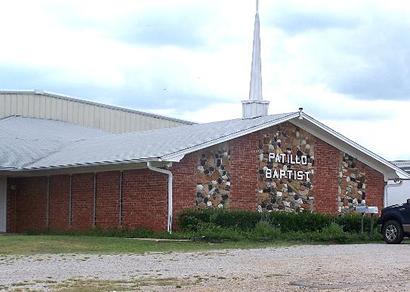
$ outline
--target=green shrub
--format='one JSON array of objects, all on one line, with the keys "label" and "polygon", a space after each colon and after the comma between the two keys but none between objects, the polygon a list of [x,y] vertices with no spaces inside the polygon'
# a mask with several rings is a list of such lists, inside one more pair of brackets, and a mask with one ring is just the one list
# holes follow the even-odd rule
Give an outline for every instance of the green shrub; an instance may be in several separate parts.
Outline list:
[{"label": "green shrub", "polygon": [[312,213],[292,213],[282,212],[260,213],[255,211],[208,209],[203,210],[189,209],[182,212],[178,217],[178,224],[181,229],[187,231],[198,231],[198,225],[202,223],[210,223],[221,227],[238,229],[244,231],[253,230],[259,221],[266,221],[283,232],[296,231],[310,231],[321,230],[332,223],[335,218],[329,215]]},{"label": "green shrub", "polygon": [[255,228],[256,224],[261,221],[261,214],[257,212],[252,212],[241,210],[236,210],[228,211],[221,209],[219,209],[214,211],[210,211],[211,215],[210,216],[210,223],[227,228],[231,228],[238,229],[243,231],[247,231]]},{"label": "green shrub", "polygon": [[281,231],[284,232],[297,231],[306,232],[319,231],[331,224],[333,218],[330,215],[317,213],[310,213],[306,212],[302,213],[273,212],[272,212],[270,215],[270,222],[275,226],[280,227]]},{"label": "green shrub", "polygon": [[[302,213],[275,212],[267,213],[261,213],[254,211],[211,209],[200,210],[196,209],[188,209],[179,214],[178,219],[179,228],[184,231],[198,231],[198,226],[203,223],[209,223],[222,228],[230,228],[245,231],[254,230],[259,221],[265,221],[278,229],[283,233],[290,232],[307,232],[322,231],[333,223],[335,223],[342,227],[345,232],[351,232],[358,233],[361,229],[361,214],[339,215],[335,215],[316,213],[310,213],[306,212]],[[366,216],[364,220],[365,231],[370,230],[370,217]],[[377,225],[375,218],[374,224]]]},{"label": "green shrub", "polygon": [[[369,241],[368,232],[370,228],[370,218],[365,216],[365,234],[360,234],[362,218],[360,214],[341,215],[334,215],[314,213],[290,213],[282,212],[260,213],[255,211],[212,209],[201,210],[195,209],[184,210],[177,218],[179,230],[170,234],[164,231],[158,232],[152,230],[119,228],[110,230],[95,228],[85,231],[67,231],[63,232],[53,231],[34,231],[30,234],[55,234],[124,237],[183,239],[203,240],[213,242],[246,240],[255,241],[267,241],[314,242],[333,242],[340,243]],[[374,241],[381,240],[381,236],[375,227],[372,236]]]},{"label": "green shrub", "polygon": [[221,209],[206,209],[202,210],[192,209],[187,209],[178,215],[178,225],[180,229],[187,231],[197,231],[199,224],[204,223],[211,223],[215,225],[227,228],[232,228],[241,230],[246,231],[254,228],[257,223],[261,220],[261,213],[239,210],[231,210],[229,211]]},{"label": "green shrub", "polygon": [[269,240],[280,239],[282,234],[280,229],[271,225],[269,222],[265,221],[261,221],[256,224],[254,229],[248,233],[248,239],[253,240]]},{"label": "green shrub", "polygon": [[226,240],[233,241],[237,241],[245,239],[244,235],[241,231],[230,228],[224,228],[213,224],[207,223],[202,223],[198,228],[198,229],[194,234],[192,238],[194,240],[202,240],[212,242],[221,242]]},{"label": "green shrub", "polygon": [[349,233],[345,232],[341,226],[336,223],[331,223],[330,225],[324,228],[319,232],[316,232],[315,236],[318,236],[314,239],[317,241],[334,241],[339,243],[343,243],[347,241],[349,237]]},{"label": "green shrub", "polygon": [[[359,233],[361,230],[361,225],[362,215],[357,213],[352,213],[354,214],[348,214],[341,216],[336,216],[334,222],[336,223],[343,227],[343,230],[347,232],[354,232]],[[364,229],[365,231],[369,231],[371,226],[371,219],[369,216],[365,216],[364,219]],[[373,229],[377,229],[377,218],[373,218]]]}]

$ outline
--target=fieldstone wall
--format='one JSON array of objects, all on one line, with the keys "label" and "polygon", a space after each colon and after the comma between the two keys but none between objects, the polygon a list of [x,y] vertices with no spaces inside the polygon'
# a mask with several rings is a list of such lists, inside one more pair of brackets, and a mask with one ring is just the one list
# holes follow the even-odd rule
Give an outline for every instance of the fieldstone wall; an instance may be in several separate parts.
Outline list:
[{"label": "fieldstone wall", "polygon": [[367,179],[364,167],[360,167],[360,162],[355,159],[347,154],[343,153],[341,155],[339,167],[338,190],[338,212],[345,213],[354,211],[355,207],[361,203],[366,199],[366,193]]},{"label": "fieldstone wall", "polygon": [[[313,186],[312,182],[314,170],[314,159],[315,138],[307,132],[289,123],[285,123],[265,130],[259,142],[259,153],[258,158],[259,162],[258,185],[257,189],[258,211],[286,211],[291,212],[314,211],[314,207]],[[302,157],[307,160],[302,164],[297,162],[303,160]]]},{"label": "fieldstone wall", "polygon": [[229,200],[231,187],[230,168],[230,152],[228,143],[224,143],[208,149],[200,154],[200,156],[197,167],[196,201],[196,206],[203,208],[227,208],[229,205]]}]

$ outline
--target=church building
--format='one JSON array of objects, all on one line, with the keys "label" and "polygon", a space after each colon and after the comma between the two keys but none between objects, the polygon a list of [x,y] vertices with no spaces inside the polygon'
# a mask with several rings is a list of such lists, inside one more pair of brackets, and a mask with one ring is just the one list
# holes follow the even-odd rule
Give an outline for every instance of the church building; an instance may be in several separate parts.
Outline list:
[{"label": "church building", "polygon": [[[249,99],[242,101],[243,116],[238,119],[199,124],[92,103],[81,105],[81,101],[62,97],[54,106],[52,101],[44,101],[44,110],[37,115],[30,113],[31,107],[21,113],[10,113],[14,100],[11,92],[0,94],[0,115],[8,109],[9,114],[0,119],[0,232],[22,232],[34,230],[85,230],[93,228],[140,228],[171,231],[177,228],[175,218],[185,208],[215,208],[252,210],[262,212],[318,212],[341,214],[352,212],[356,206],[364,201],[369,205],[383,208],[385,185],[389,179],[410,177],[404,170],[328,127],[300,109],[294,112],[268,115],[269,102],[263,99],[262,91],[260,27],[258,8],[255,19],[251,77]],[[42,94],[32,94],[28,101],[41,98]]]}]

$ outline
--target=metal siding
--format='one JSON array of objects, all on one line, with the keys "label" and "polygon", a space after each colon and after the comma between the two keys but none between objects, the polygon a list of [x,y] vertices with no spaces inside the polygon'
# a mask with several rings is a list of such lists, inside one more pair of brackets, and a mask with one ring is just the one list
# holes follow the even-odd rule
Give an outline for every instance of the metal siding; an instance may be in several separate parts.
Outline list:
[{"label": "metal siding", "polygon": [[94,116],[94,126],[98,128],[102,128],[101,119],[100,121],[101,112],[101,108],[94,108],[95,115]]},{"label": "metal siding", "polygon": [[188,123],[171,120],[170,119],[142,114],[121,109],[111,108],[108,106],[96,104],[91,104],[81,100],[77,101],[62,97],[54,96],[50,94],[37,93],[33,92],[0,92],[0,118],[16,115],[28,117],[57,120],[76,124],[87,127],[98,128],[115,133],[120,133],[131,132],[184,125]]},{"label": "metal siding", "polygon": [[11,98],[10,111],[12,112],[16,112],[16,98]]},{"label": "metal siding", "polygon": [[46,108],[47,102],[45,97],[43,95],[40,99],[40,117],[42,118],[46,118]]},{"label": "metal siding", "polygon": [[3,111],[2,116],[4,113],[4,117],[5,116],[11,115],[8,113],[8,109],[9,103],[7,102],[8,96],[9,95],[5,95],[3,101],[4,99],[2,110]]},{"label": "metal siding", "polygon": [[3,118],[5,114],[4,111],[5,113],[5,98],[0,98],[0,118]]},{"label": "metal siding", "polygon": [[33,103],[34,101],[33,110],[33,117],[37,116],[37,117],[41,118],[40,113],[40,97],[36,95],[35,97],[34,95],[34,99]]}]

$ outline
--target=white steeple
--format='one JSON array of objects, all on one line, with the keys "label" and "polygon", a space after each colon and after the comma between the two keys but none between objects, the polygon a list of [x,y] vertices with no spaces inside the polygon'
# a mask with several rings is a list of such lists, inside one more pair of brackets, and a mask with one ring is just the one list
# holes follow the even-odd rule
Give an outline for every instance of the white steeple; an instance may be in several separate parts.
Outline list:
[{"label": "white steeple", "polygon": [[261,48],[260,31],[259,8],[259,2],[260,1],[256,0],[256,10],[254,26],[253,51],[252,56],[251,75],[249,95],[249,99],[242,101],[243,118],[253,118],[266,115],[268,114],[269,101],[264,101],[262,93],[262,85],[261,62]]}]

